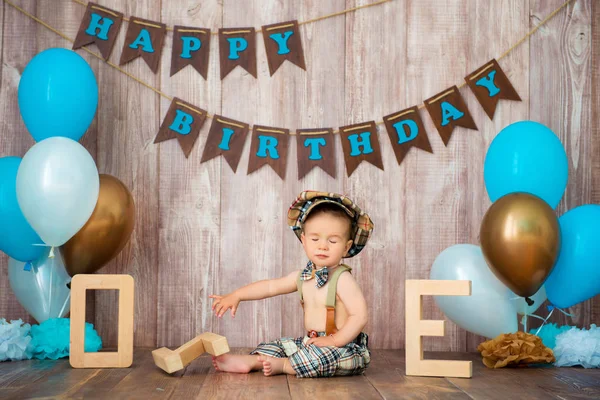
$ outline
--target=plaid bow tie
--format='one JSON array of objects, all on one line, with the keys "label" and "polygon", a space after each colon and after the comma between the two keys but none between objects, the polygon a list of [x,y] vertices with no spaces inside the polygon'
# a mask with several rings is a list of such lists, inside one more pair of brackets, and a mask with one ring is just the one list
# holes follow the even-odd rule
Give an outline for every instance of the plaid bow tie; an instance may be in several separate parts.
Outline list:
[{"label": "plaid bow tie", "polygon": [[317,270],[313,263],[309,261],[309,262],[303,271],[302,270],[301,279],[304,281],[312,279],[314,275],[316,282],[316,287],[319,288],[323,286],[327,282],[328,278],[328,268],[326,267]]}]

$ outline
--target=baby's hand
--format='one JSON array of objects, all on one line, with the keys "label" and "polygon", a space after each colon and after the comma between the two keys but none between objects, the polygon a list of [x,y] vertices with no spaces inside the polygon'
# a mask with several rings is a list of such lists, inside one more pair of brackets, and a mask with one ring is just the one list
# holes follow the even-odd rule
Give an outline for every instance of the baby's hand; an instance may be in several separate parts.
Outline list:
[{"label": "baby's hand", "polygon": [[330,346],[337,347],[334,340],[332,336],[320,336],[322,337],[312,338],[307,341],[307,345],[312,344],[313,344],[318,347],[326,347]]},{"label": "baby's hand", "polygon": [[209,298],[215,299],[212,308],[215,312],[215,316],[221,317],[225,314],[227,310],[231,308],[231,314],[234,318],[240,300],[238,297],[231,294],[225,295],[227,296],[210,295]]}]

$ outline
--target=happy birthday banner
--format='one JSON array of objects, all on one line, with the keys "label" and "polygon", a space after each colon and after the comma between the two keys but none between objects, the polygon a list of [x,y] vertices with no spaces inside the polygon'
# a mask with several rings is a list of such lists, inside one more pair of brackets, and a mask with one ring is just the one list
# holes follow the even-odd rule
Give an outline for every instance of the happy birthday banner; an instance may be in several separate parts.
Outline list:
[{"label": "happy birthday banner", "polygon": [[[361,123],[339,127],[338,131],[330,127],[315,129],[301,129],[296,131],[298,170],[298,179],[302,178],[316,166],[335,178],[336,157],[334,140],[339,137],[341,141],[347,176],[351,175],[364,160],[383,171],[383,165],[376,121],[367,121]],[[289,145],[291,132],[284,128],[253,125],[251,135],[250,153],[247,174],[253,172],[268,164],[281,178],[285,179]],[[177,138],[186,158],[190,155],[202,127],[206,123],[207,112],[178,98],[173,98],[169,109],[161,125],[154,143]],[[200,162],[205,162],[222,155],[235,173],[237,169],[250,128],[250,124],[214,115]],[[478,129],[457,86],[453,86],[426,100],[424,104],[444,144],[448,145],[455,127]],[[383,121],[399,165],[403,160],[412,147],[433,153],[417,105],[384,117]],[[493,119],[498,102],[502,99],[516,101],[522,101],[497,61],[493,59],[465,78],[466,84],[473,91],[489,118]]]},{"label": "happy birthday banner", "polygon": [[[109,59],[123,21],[129,22],[120,58],[119,65],[124,65],[140,56],[145,61],[153,73],[157,73],[167,32],[173,30],[170,77],[190,64],[206,80],[212,35],[218,35],[220,76],[223,80],[232,70],[239,66],[257,79],[256,34],[262,33],[270,75],[272,76],[286,60],[306,71],[304,54],[298,21],[294,20],[263,26],[258,30],[252,27],[221,28],[214,34],[209,28],[188,26],[175,26],[171,28],[160,22],[143,19],[136,17],[127,18],[120,12],[89,1],[72,48],[75,50],[94,43],[98,47],[105,62]],[[304,23],[313,22],[365,8],[385,3],[392,0],[381,0],[376,2],[306,21]],[[78,4],[87,5],[82,0],[72,0]]]},{"label": "happy birthday banner", "polygon": [[[490,119],[494,117],[499,100],[522,101],[496,59],[491,60],[464,78],[465,83],[451,87],[425,100],[423,105],[411,107],[385,116],[382,122],[368,121],[337,128],[300,129],[292,133],[289,129],[250,124],[219,115],[211,115],[201,108],[176,97],[171,97],[134,76],[107,60],[117,34],[110,27],[118,28],[124,18],[121,14],[89,3],[77,38],[73,40],[8,0],[3,1],[72,43],[74,49],[99,39],[101,56],[86,48],[82,49],[167,99],[172,101],[153,143],[176,139],[186,158],[190,155],[202,128],[208,118],[212,120],[201,159],[201,164],[221,155],[236,173],[244,146],[250,132],[251,141],[247,175],[268,164],[281,178],[285,180],[290,136],[296,135],[297,147],[298,179],[302,178],[315,167],[319,167],[332,177],[336,177],[336,163],[335,140],[341,140],[347,176],[351,175],[364,160],[382,170],[383,166],[377,126],[384,124],[399,165],[412,147],[433,153],[419,110],[426,108],[444,144],[448,145],[455,127],[463,127],[474,130],[478,129],[459,90],[463,86],[469,87]],[[219,30],[221,53],[221,78],[238,65],[256,77],[256,57],[243,52],[256,46],[254,28],[228,28]],[[153,44],[162,45],[166,28],[164,24],[136,18],[131,18],[120,63],[125,63],[140,56],[153,68],[157,68],[159,57],[148,51]],[[208,53],[199,51],[210,42],[209,29],[176,27],[174,31],[174,52],[185,55],[184,60],[173,60],[170,71],[177,71],[189,64],[205,76]],[[263,34],[266,48],[271,47],[273,52],[281,50],[282,42],[301,49],[300,39],[290,41],[293,34],[288,35],[286,29],[297,31],[298,22],[292,22],[262,27],[266,31],[282,35],[272,44]],[[572,1],[567,0],[498,58],[503,58]],[[304,56],[297,52],[285,58],[304,66]],[[284,58],[269,62],[271,74],[280,66]],[[234,55],[234,60],[229,59],[228,55]],[[350,11],[345,9],[337,15]]]}]

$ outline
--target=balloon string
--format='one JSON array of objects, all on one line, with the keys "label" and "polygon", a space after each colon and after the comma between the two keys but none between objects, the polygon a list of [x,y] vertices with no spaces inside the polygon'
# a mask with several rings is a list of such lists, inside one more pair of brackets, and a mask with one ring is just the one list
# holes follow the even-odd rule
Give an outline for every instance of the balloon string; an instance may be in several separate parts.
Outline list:
[{"label": "balloon string", "polygon": [[[40,292],[40,298],[43,299],[43,286],[40,280],[41,276],[40,277],[41,274],[37,265],[33,264],[33,272],[35,276],[35,281],[37,285],[38,291],[39,294]],[[49,311],[48,309],[48,305],[44,300],[43,302],[43,307],[44,315],[47,315]]]},{"label": "balloon string", "polygon": [[554,311],[554,308],[553,308],[545,319],[544,319],[542,324],[538,329],[535,334],[537,336],[543,327],[547,322],[549,318],[550,318]]},{"label": "balloon string", "polygon": [[52,246],[50,254],[52,254],[51,259],[52,257],[49,274],[50,277],[50,281],[48,293],[48,317],[50,318],[54,318],[51,314],[52,310],[53,296],[53,291],[55,274],[56,268],[55,264],[56,262],[54,258],[53,252],[53,248]]},{"label": "balloon string", "polygon": [[575,316],[576,315],[572,314],[566,312],[560,308],[557,307],[549,304],[548,308],[550,312],[536,332],[536,336],[540,332],[543,327],[547,322],[550,318],[556,308],[558,310],[566,316],[568,316],[574,318]]},{"label": "balloon string", "polygon": [[534,317],[543,321],[545,320],[544,318],[539,316],[535,314],[529,314],[530,317]]},{"label": "balloon string", "polygon": [[69,290],[67,297],[64,302],[62,307],[57,317],[58,318],[62,318],[63,314],[64,316],[65,310],[66,308],[69,303],[71,294],[71,291]]},{"label": "balloon string", "polygon": [[575,316],[575,314],[571,314],[566,312],[562,309],[558,307],[551,305],[547,307],[549,308],[548,309],[552,311],[555,309],[557,309],[566,316],[574,318]]}]

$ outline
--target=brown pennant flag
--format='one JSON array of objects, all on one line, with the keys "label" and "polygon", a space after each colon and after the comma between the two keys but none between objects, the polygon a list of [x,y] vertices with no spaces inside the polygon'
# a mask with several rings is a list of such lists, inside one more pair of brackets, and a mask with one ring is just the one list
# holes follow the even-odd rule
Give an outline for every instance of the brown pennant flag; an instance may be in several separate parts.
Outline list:
[{"label": "brown pennant flag", "polygon": [[418,110],[417,106],[412,107],[384,117],[384,122],[397,159],[399,166],[412,147],[414,147],[428,152],[433,153],[429,140]]},{"label": "brown pennant flag", "polygon": [[445,145],[447,146],[451,138],[454,127],[459,126],[471,129],[477,130],[477,127],[457,87],[454,86],[424,101],[425,105]]},{"label": "brown pennant flag", "polygon": [[491,120],[493,117],[499,100],[503,99],[515,101],[521,101],[521,99],[504,72],[494,58],[492,60],[465,78],[466,83],[473,92]]},{"label": "brown pennant flag", "polygon": [[145,60],[147,64],[155,74],[158,70],[160,58],[166,32],[166,25],[161,23],[142,19],[133,16],[130,20],[119,64],[123,65],[135,59],[140,56]]},{"label": "brown pennant flag", "polygon": [[221,79],[224,79],[236,66],[240,66],[250,73],[253,77],[257,77],[256,40],[256,33],[255,28],[221,28],[219,31],[219,45],[220,61]]},{"label": "brown pennant flag", "polygon": [[159,130],[154,142],[157,143],[172,139],[177,139],[184,153],[186,158],[188,158],[199,135],[200,130],[206,120],[207,112],[178,98],[174,98]]},{"label": "brown pennant flag", "polygon": [[285,60],[288,60],[302,69],[306,70],[301,38],[298,27],[298,22],[296,20],[277,24],[262,26],[263,37],[266,50],[267,59],[271,76],[275,73]]},{"label": "brown pennant flag", "polygon": [[249,161],[247,175],[259,169],[264,165],[268,165],[279,175],[281,179],[285,179],[285,175],[287,162],[287,156],[289,140],[289,130],[285,129],[254,125],[253,130]]},{"label": "brown pennant flag", "polygon": [[170,77],[172,76],[188,65],[191,65],[206,81],[209,58],[211,33],[210,29],[192,27],[174,26]]},{"label": "brown pennant flag", "polygon": [[319,167],[333,178],[336,179],[335,152],[335,147],[333,129],[329,128],[321,129],[305,129],[297,130],[297,146],[298,168],[298,179],[301,179],[315,167]]},{"label": "brown pennant flag", "polygon": [[123,14],[119,12],[103,7],[95,3],[89,2],[88,4],[72,48],[74,50],[93,43],[97,46],[103,58],[108,61],[123,20]]},{"label": "brown pennant flag", "polygon": [[342,147],[344,152],[347,174],[348,178],[351,175],[362,161],[366,161],[383,170],[383,166],[376,125],[374,121],[370,121],[362,123],[340,127],[340,133],[342,137]]},{"label": "brown pennant flag", "polygon": [[223,156],[235,174],[239,163],[244,145],[249,129],[249,125],[245,123],[225,118],[219,115],[214,115],[212,123],[201,159],[201,163],[208,161],[220,155]]}]

